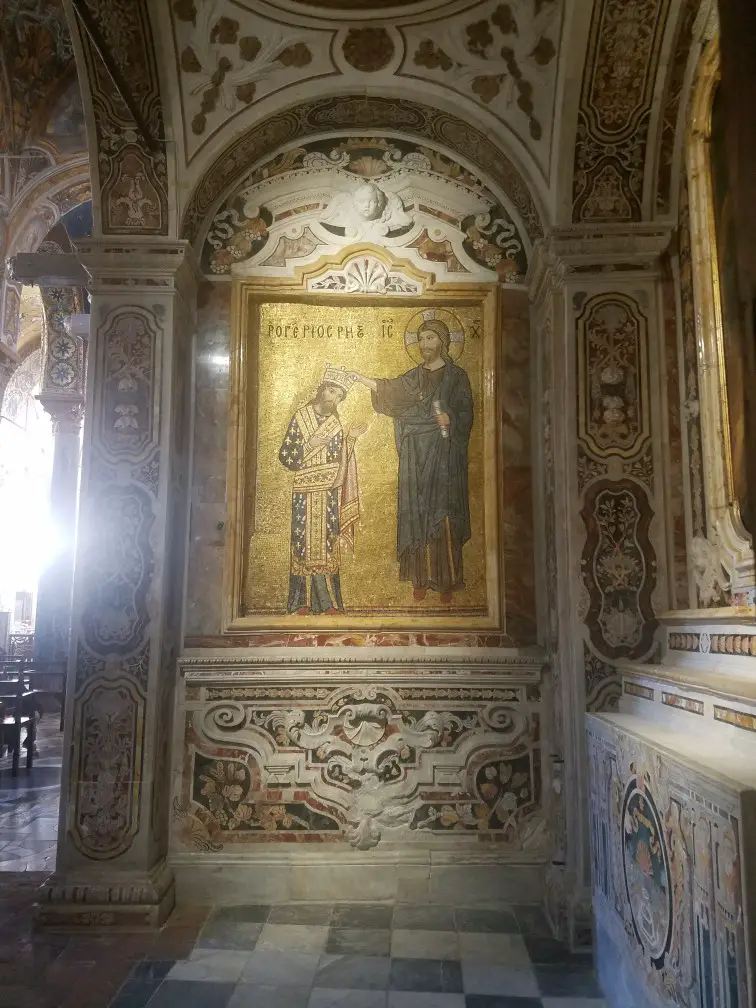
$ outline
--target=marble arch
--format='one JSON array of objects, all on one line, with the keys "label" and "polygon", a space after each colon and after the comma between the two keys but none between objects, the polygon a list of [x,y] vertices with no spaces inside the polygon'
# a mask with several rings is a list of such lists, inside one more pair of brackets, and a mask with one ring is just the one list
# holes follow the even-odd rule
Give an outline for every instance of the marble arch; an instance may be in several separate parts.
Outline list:
[{"label": "marble arch", "polygon": [[531,243],[542,237],[545,227],[545,213],[521,173],[506,153],[476,127],[456,117],[417,102],[366,96],[345,96],[318,99],[272,115],[238,138],[224,150],[206,170],[190,196],[182,216],[180,235],[193,243],[198,240],[210,214],[251,169],[285,148],[336,128],[353,132],[388,132],[414,140],[423,141],[448,152],[482,172],[505,197],[521,220],[524,231]]}]

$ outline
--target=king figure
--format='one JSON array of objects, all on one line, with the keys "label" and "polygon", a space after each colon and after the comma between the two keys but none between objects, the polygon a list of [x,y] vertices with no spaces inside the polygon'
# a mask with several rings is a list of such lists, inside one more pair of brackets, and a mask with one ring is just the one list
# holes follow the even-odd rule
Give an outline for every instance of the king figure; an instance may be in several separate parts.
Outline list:
[{"label": "king figure", "polygon": [[287,612],[300,615],[340,613],[344,609],[340,581],[341,546],[354,550],[354,529],[359,516],[359,496],[355,446],[357,438],[365,432],[365,427],[354,427],[345,433],[337,410],[354,382],[352,374],[327,364],[323,379],[313,398],[292,417],[279,451],[279,462],[293,473],[290,549],[290,574]]}]

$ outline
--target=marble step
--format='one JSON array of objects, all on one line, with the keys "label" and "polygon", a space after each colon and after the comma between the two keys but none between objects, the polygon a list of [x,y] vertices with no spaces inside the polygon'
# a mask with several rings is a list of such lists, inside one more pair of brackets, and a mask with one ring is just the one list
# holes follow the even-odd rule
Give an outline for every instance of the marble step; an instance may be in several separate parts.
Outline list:
[{"label": "marble step", "polygon": [[636,716],[655,724],[699,738],[715,739],[716,743],[756,758],[756,680],[739,672],[708,669],[704,667],[662,665],[617,661],[615,666],[622,679],[622,690],[619,706],[619,713]]}]

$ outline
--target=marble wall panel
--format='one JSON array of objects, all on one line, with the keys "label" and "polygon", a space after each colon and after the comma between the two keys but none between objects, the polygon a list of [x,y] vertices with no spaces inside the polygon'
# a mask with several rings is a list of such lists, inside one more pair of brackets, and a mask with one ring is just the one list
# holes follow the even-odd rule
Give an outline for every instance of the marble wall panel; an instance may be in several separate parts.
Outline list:
[{"label": "marble wall panel", "polygon": [[183,706],[185,722],[181,747],[183,763],[174,798],[174,851],[237,852],[261,843],[345,843],[361,851],[395,841],[428,847],[440,842],[495,843],[528,862],[544,859],[547,840],[541,777],[540,704],[529,687],[412,685],[333,684],[325,675],[318,684],[288,684],[272,675],[268,684],[187,685]]},{"label": "marble wall panel", "polygon": [[736,769],[730,777],[706,773],[671,751],[667,732],[664,747],[654,744],[652,728],[645,737],[633,734],[619,718],[588,717],[591,835],[597,966],[601,984],[611,1008],[693,1008],[721,1006],[740,1008],[750,1005],[747,954],[749,918],[744,895],[744,866],[752,854],[742,845],[749,840],[745,827],[753,813],[753,792],[746,784],[738,785]]},{"label": "marble wall panel", "polygon": [[186,605],[186,632],[189,636],[221,633],[227,450],[227,424],[225,419],[228,413],[231,285],[227,284],[207,284],[200,290],[195,347],[194,431],[188,581]]}]

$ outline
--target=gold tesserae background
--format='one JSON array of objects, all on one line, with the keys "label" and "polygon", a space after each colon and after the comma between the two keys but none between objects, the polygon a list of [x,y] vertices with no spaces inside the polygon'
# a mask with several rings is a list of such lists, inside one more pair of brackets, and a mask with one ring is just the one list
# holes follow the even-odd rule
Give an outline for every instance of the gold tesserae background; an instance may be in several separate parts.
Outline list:
[{"label": "gold tesserae background", "polygon": [[[257,415],[248,419],[255,464],[246,468],[245,510],[249,518],[243,585],[244,615],[285,614],[288,594],[292,473],[279,463],[278,452],[292,416],[313,397],[328,363],[374,377],[396,377],[415,366],[403,341],[406,328],[416,329],[418,304],[350,306],[270,302],[251,307],[243,328],[246,345],[248,402]],[[453,604],[442,606],[436,593],[430,591],[423,603],[414,602],[411,582],[399,582],[396,543],[398,457],[394,441],[393,419],[374,413],[368,388],[355,384],[338,409],[344,431],[357,424],[367,424],[367,432],[357,440],[356,451],[362,513],[356,528],[354,555],[341,548],[341,582],[345,610],[354,616],[409,615],[482,615],[487,612],[484,519],[483,391],[484,351],[481,306],[443,305],[443,315],[454,312],[466,336],[457,364],[468,372],[476,411],[469,446],[469,487],[472,537],[463,550],[465,589],[455,593]]]}]

